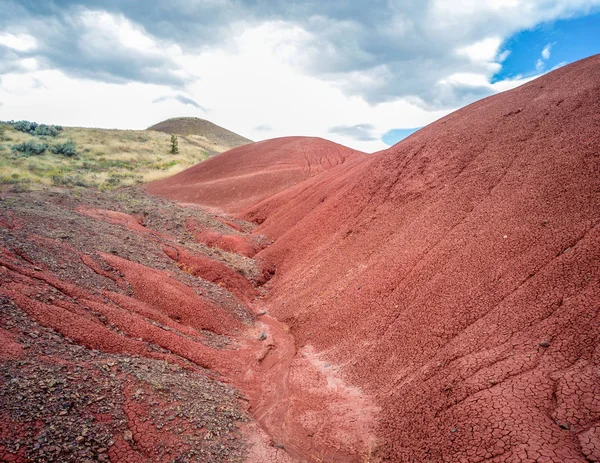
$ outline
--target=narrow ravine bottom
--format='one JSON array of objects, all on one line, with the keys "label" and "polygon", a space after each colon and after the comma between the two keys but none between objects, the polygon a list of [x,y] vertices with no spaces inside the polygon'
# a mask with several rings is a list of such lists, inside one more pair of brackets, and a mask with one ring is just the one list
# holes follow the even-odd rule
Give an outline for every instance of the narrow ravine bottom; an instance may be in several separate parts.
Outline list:
[{"label": "narrow ravine bottom", "polygon": [[269,315],[262,315],[250,337],[238,350],[241,363],[230,372],[232,383],[247,395],[250,403],[250,412],[271,440],[270,445],[277,450],[267,461],[336,462],[362,462],[373,461],[372,457],[375,447],[373,427],[379,409],[357,388],[346,385],[337,372],[337,367],[323,361],[309,345],[297,351],[294,339],[287,326]]}]

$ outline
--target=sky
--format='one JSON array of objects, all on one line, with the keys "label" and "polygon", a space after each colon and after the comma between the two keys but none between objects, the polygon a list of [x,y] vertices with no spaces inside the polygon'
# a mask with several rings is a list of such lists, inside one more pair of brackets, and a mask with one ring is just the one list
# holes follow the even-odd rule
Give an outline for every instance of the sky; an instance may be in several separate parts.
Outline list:
[{"label": "sky", "polygon": [[143,129],[169,117],[192,116],[207,119],[253,140],[292,135],[318,136],[367,152],[382,150],[442,116],[481,98],[516,87],[557,67],[600,52],[600,0],[376,0],[301,1],[285,0],[0,0],[0,120],[30,120],[42,123],[105,128]]}]

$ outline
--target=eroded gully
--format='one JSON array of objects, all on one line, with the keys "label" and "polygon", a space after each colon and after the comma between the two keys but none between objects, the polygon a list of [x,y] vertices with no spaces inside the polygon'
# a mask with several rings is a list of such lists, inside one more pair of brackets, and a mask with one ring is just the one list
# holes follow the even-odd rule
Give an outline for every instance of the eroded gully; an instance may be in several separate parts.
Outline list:
[{"label": "eroded gully", "polygon": [[268,314],[259,316],[254,328],[241,340],[236,355],[237,360],[227,373],[228,379],[247,396],[250,406],[248,410],[271,440],[270,445],[279,451],[270,460],[278,462],[296,461],[309,462],[371,462],[375,446],[373,427],[378,409],[358,388],[347,385],[340,376],[337,367],[329,364],[309,345],[297,349],[294,337],[286,325]]}]

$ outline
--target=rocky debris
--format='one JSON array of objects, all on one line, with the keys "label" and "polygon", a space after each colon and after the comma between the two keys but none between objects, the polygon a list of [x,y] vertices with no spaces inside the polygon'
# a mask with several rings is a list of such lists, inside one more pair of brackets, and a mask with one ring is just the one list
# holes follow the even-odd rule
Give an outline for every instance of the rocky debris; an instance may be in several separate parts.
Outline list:
[{"label": "rocky debris", "polygon": [[[93,292],[99,292],[107,290],[131,295],[131,288],[120,287],[115,280],[99,274],[75,256],[79,254],[89,260],[96,261],[98,267],[109,274],[114,271],[95,255],[98,251],[113,254],[161,271],[168,270],[172,277],[231,312],[242,321],[250,323],[253,317],[239,299],[221,286],[191,275],[178,267],[176,263],[163,252],[163,245],[187,239],[186,249],[219,261],[251,280],[260,278],[261,272],[253,260],[239,255],[213,249],[194,243],[184,224],[191,217],[198,223],[224,231],[227,227],[211,215],[197,208],[184,208],[160,198],[149,197],[141,188],[130,188],[111,192],[100,193],[86,190],[38,191],[14,194],[1,204],[0,219],[9,215],[18,217],[23,226],[19,228],[0,227],[0,236],[4,246],[40,271],[44,269],[63,280],[73,282]],[[146,228],[159,231],[163,235],[150,238],[145,234],[74,212],[82,204],[132,214],[144,213]],[[118,273],[113,277],[119,279]]]},{"label": "rocky debris", "polygon": [[[148,352],[159,357],[173,359],[175,363],[136,356],[103,352],[85,347],[33,320],[7,297],[1,297],[0,326],[14,341],[0,349],[0,461],[71,462],[198,461],[235,462],[244,460],[246,444],[238,426],[249,419],[240,407],[239,392],[217,381],[215,375],[155,344],[144,342]],[[133,291],[121,273],[99,256],[98,251],[114,254],[160,271],[168,271],[171,278],[227,311],[248,325],[254,317],[247,307],[225,288],[192,275],[179,268],[163,251],[163,244],[185,242],[188,250],[217,260],[242,275],[261,275],[253,260],[194,244],[183,223],[188,218],[225,230],[226,225],[201,210],[184,208],[147,195],[138,188],[108,193],[66,190],[37,191],[6,195],[0,206],[0,253],[21,269],[20,274],[5,268],[0,273],[0,285],[26,284],[23,294],[43,307],[64,307],[97,322],[129,341],[143,342],[129,337],[109,318],[91,306],[90,296],[115,308],[114,295],[133,296]],[[158,229],[162,235],[146,234],[74,212],[79,204],[143,216],[142,226]],[[150,319],[145,320],[165,332],[201,343],[214,349],[231,348],[230,337],[203,330],[185,332]]]},{"label": "rocky debris", "polygon": [[[0,327],[13,333],[20,344],[30,346],[21,357],[0,362],[0,461],[7,461],[19,455],[31,462],[134,461],[133,455],[144,455],[160,462],[165,455],[174,456],[181,461],[215,461],[226,462],[243,460],[245,445],[237,425],[249,419],[239,407],[236,391],[209,377],[199,369],[187,369],[161,361],[105,353],[87,349],[32,321],[6,297],[0,301]],[[158,440],[149,442],[136,433],[146,425],[175,437],[170,440],[169,448],[163,448]],[[131,402],[148,405],[146,414],[131,414]],[[126,452],[116,451],[115,446],[121,437],[129,446]],[[143,449],[138,448],[138,441],[145,445]]]}]

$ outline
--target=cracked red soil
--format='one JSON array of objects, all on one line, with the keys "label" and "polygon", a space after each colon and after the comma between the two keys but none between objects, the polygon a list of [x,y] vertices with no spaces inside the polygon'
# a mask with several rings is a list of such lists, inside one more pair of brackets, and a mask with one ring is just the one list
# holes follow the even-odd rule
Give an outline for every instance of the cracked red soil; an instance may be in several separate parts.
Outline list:
[{"label": "cracked red soil", "polygon": [[[590,462],[600,460],[600,63],[599,55],[556,70],[515,90],[479,101],[436,122],[388,150],[367,156],[322,140],[295,137],[247,145],[215,157],[176,176],[147,187],[154,194],[204,205],[210,213],[127,190],[116,198],[65,194],[42,205],[39,194],[7,196],[0,219],[3,241],[0,293],[9,301],[0,314],[0,360],[6,371],[0,387],[3,402],[25,396],[61,399],[68,392],[56,389],[56,379],[44,377],[42,389],[19,386],[39,383],[31,371],[37,364],[49,376],[54,370],[42,362],[79,367],[99,364],[114,412],[75,401],[57,437],[51,418],[34,408],[3,407],[0,416],[0,460],[9,461],[67,461],[68,452],[101,461],[239,461]],[[81,420],[98,432],[97,443],[75,438]],[[38,435],[54,439],[40,450]],[[110,425],[89,416],[110,416]],[[26,338],[36,322],[35,339]],[[259,224],[253,231],[243,218]]]},{"label": "cracked red soil", "polygon": [[600,56],[594,56],[546,75],[519,88],[470,105],[426,127],[394,147],[370,156],[355,156],[327,172],[312,177],[243,210],[232,205],[228,210],[260,224],[257,230],[275,242],[256,256],[273,274],[264,303],[269,314],[288,324],[299,348],[309,346],[340,367],[348,383],[360,387],[382,410],[375,432],[379,446],[377,456],[389,461],[599,461],[597,392],[600,378],[589,374],[599,369],[600,311]]}]

